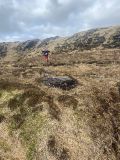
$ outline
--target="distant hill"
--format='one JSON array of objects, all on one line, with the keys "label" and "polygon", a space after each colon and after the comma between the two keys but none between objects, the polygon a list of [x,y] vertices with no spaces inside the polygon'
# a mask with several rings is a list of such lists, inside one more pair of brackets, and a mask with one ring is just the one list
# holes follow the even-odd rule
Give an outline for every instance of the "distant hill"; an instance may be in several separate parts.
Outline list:
[{"label": "distant hill", "polygon": [[120,27],[116,26],[118,27],[111,27],[105,28],[93,29],[86,31],[77,33],[72,36],[65,39],[63,44],[61,45],[63,46],[59,45],[58,46],[54,48],[59,51],[59,52],[72,50],[87,50],[100,47],[101,48],[120,48]]},{"label": "distant hill", "polygon": [[8,52],[9,54],[16,53],[35,53],[39,52],[42,48],[46,47],[55,53],[59,53],[77,50],[81,51],[86,50],[90,50],[96,48],[116,48],[120,48],[120,26],[113,26],[115,27],[101,28],[93,29],[86,31],[77,33],[71,36],[62,38],[62,37],[55,36],[57,37],[52,37],[42,40],[39,39],[29,40],[22,42],[16,42],[0,43],[0,56],[3,57],[7,55]]}]

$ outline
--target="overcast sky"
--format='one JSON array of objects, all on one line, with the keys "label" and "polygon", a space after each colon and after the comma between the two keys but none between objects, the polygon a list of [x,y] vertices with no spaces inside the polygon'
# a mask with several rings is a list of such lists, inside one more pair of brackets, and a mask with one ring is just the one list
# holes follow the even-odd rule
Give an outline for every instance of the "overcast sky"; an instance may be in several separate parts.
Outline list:
[{"label": "overcast sky", "polygon": [[11,41],[24,40],[36,38],[40,38],[41,39],[49,37],[59,35],[57,36],[62,36],[71,35],[75,33],[80,31],[98,27],[103,27],[115,25],[119,25],[120,23],[120,0],[0,0],[0,41]]}]

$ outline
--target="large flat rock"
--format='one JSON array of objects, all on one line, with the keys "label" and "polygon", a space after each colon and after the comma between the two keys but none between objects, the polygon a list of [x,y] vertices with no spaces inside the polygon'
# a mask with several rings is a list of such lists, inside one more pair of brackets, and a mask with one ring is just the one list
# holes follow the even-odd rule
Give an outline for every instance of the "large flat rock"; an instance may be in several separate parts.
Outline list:
[{"label": "large flat rock", "polygon": [[62,89],[67,90],[74,88],[76,86],[77,82],[76,80],[68,76],[58,76],[54,77],[47,77],[43,78],[42,82],[46,85],[52,87],[57,87]]}]

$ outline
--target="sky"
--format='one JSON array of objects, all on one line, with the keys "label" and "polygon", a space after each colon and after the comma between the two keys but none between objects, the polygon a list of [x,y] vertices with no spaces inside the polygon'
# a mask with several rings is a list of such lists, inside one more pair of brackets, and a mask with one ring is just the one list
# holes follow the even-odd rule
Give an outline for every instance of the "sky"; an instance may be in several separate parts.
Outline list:
[{"label": "sky", "polygon": [[120,24],[120,0],[0,0],[0,41],[22,41],[30,39],[42,39],[55,36],[68,36],[81,31],[93,28],[102,27],[112,26]]}]

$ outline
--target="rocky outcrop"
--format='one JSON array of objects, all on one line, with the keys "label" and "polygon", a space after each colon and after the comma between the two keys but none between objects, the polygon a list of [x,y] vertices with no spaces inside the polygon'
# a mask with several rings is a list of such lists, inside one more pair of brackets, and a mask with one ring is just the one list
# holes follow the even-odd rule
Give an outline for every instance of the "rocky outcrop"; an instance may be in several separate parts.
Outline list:
[{"label": "rocky outcrop", "polygon": [[3,43],[1,43],[0,46],[0,57],[4,57],[7,53],[7,44]]},{"label": "rocky outcrop", "polygon": [[21,51],[25,51],[33,49],[35,49],[35,48],[37,44],[40,40],[38,39],[34,39],[36,40],[30,40],[20,43],[16,48],[16,49],[18,52]]},{"label": "rocky outcrop", "polygon": [[57,76],[55,77],[51,77],[43,78],[42,82],[46,85],[51,87],[55,87],[60,88],[64,90],[68,90],[74,88],[76,86],[77,82],[76,80],[68,76]]},{"label": "rocky outcrop", "polygon": [[109,38],[109,39],[106,44],[104,44],[102,45],[106,48],[120,48],[120,31],[116,32]]},{"label": "rocky outcrop", "polygon": [[93,29],[83,32],[77,33],[70,37],[65,40],[64,43],[60,44],[59,43],[56,47],[55,45],[55,52],[59,52],[58,53],[62,52],[66,52],[76,50],[88,50],[99,47],[104,48],[120,48],[120,27],[107,27],[109,28]]},{"label": "rocky outcrop", "polygon": [[24,42],[20,42],[18,46],[15,48],[17,51],[17,52],[21,52],[22,51],[23,52],[32,50],[46,46],[50,41],[53,41],[59,38],[58,36],[55,37],[47,38],[41,41],[40,39],[36,39],[30,40]]},{"label": "rocky outcrop", "polygon": [[57,39],[61,37],[58,36],[53,37],[47,38],[41,41],[41,43],[36,47],[39,48],[43,47],[49,44],[49,42],[57,40]]}]

